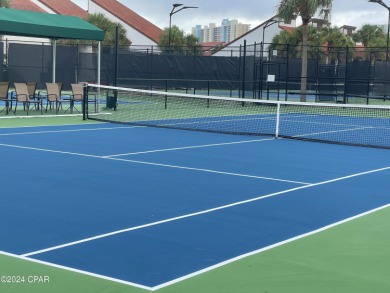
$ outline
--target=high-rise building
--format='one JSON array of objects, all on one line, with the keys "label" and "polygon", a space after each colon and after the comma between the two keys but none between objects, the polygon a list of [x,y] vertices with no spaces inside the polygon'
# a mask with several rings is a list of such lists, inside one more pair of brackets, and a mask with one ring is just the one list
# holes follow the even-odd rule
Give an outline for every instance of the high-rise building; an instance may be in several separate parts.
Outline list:
[{"label": "high-rise building", "polygon": [[196,37],[198,40],[202,40],[203,39],[203,35],[204,33],[202,29],[201,25],[197,25],[193,28],[192,29],[192,35]]},{"label": "high-rise building", "polygon": [[217,27],[215,23],[210,23],[209,25],[205,25],[200,31],[200,25],[196,25],[196,26],[192,28],[192,34],[197,37],[200,43],[215,42],[223,42],[225,43],[230,42],[249,31],[251,26],[248,24],[244,24],[240,23],[236,20],[222,19],[221,26]]}]

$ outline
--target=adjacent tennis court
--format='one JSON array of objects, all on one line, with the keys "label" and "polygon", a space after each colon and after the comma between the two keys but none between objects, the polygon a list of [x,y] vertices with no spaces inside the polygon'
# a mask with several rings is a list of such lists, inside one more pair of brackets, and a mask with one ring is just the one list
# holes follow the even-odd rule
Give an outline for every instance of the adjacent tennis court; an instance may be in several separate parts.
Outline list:
[{"label": "adjacent tennis court", "polygon": [[[385,209],[390,206],[390,150],[383,149],[308,142],[257,135],[237,135],[164,128],[184,119],[182,114],[167,122],[166,117],[159,116],[152,121],[160,124],[158,128],[139,125],[101,123],[73,125],[0,128],[0,158],[5,171],[0,200],[2,231],[0,235],[0,250],[3,256],[10,256],[59,268],[145,290],[163,290],[210,272],[233,265],[244,259],[263,254],[299,240]],[[339,133],[345,133],[352,129],[329,120],[304,119],[295,112],[294,129],[303,124],[325,125],[321,134],[336,132],[327,125],[336,124]],[[379,115],[363,114],[363,121],[374,121],[382,133],[388,133],[387,112],[382,109]],[[278,120],[255,116],[255,121],[261,125],[269,123],[273,128]],[[186,125],[201,125],[199,111]],[[229,111],[227,124],[230,130],[237,115]],[[361,133],[371,138],[373,125],[366,125]],[[253,117],[256,106],[240,116]],[[105,117],[114,117],[122,112],[119,103],[117,112]],[[255,126],[252,122],[244,124],[251,129]],[[380,140],[380,144],[389,141],[386,137]],[[354,117],[353,130],[358,122]],[[222,119],[217,119],[218,129]]]}]

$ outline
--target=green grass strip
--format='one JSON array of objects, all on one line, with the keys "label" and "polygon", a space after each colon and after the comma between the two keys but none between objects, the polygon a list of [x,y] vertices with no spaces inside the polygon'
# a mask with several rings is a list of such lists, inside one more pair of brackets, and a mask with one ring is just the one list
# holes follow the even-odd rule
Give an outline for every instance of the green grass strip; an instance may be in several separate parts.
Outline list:
[{"label": "green grass strip", "polygon": [[[349,293],[390,292],[390,207],[319,233],[249,257],[175,284],[157,291],[161,293],[301,293]],[[108,293],[144,293],[149,291],[100,279],[7,256],[0,254],[0,276],[49,276],[49,283],[0,283],[0,293],[53,293],[77,293],[81,292]]]},{"label": "green grass strip", "polygon": [[89,120],[83,121],[82,115],[67,116],[63,116],[60,115],[56,116],[47,117],[49,116],[35,117],[20,117],[4,118],[0,118],[0,128],[17,127],[39,126],[54,125],[78,124],[93,123],[98,123],[95,121]]}]

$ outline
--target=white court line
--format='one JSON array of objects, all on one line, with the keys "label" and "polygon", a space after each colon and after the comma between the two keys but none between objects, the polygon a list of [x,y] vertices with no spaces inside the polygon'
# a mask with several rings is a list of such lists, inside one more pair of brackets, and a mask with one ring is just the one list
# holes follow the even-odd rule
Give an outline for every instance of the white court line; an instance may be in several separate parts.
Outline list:
[{"label": "white court line", "polygon": [[234,176],[266,180],[298,184],[302,185],[311,184],[309,183],[283,179],[251,175],[219,171],[207,169],[195,168],[182,166],[163,164],[156,163],[144,161],[131,160],[118,158],[113,158],[101,156],[85,154],[72,152],[59,151],[47,149],[30,147],[21,146],[8,144],[4,144],[0,143],[0,146],[15,148],[54,153],[79,156],[110,160],[127,162],[132,163],[147,165],[163,167],[186,170],[203,172]]},{"label": "white court line", "polygon": [[99,158],[101,159],[103,157],[99,156],[86,154],[70,152],[60,151],[47,149],[31,147],[22,146],[16,145],[6,144],[0,143],[0,146],[13,148],[30,150],[37,151],[47,152],[51,153],[55,153],[71,155],[86,157]]},{"label": "white court line", "polygon": [[154,150],[138,152],[125,153],[106,156],[103,156],[103,158],[110,158],[122,156],[133,155],[151,153],[161,152],[172,151],[189,149],[202,148],[218,146],[230,145],[247,143],[256,142],[266,141],[270,140],[274,140],[276,138],[269,138],[267,139],[262,139],[252,140],[240,141],[230,142],[211,144],[199,145],[182,147],[172,148]]},{"label": "white court line", "polygon": [[23,254],[22,256],[26,257],[43,253],[67,247],[108,237],[119,234],[163,224],[188,218],[206,214],[241,205],[257,201],[276,196],[296,191],[327,184],[339,181],[361,176],[373,173],[382,172],[380,171],[390,170],[390,166],[388,167],[382,168],[368,171],[354,174],[334,179],[298,187],[277,192],[262,196],[217,207],[201,211],[183,215],[167,219],[149,223],[146,224],[119,230],[83,239],[44,249]]},{"label": "white court line", "polygon": [[0,136],[5,136],[24,135],[39,134],[58,133],[77,132],[88,131],[107,130],[126,129],[139,128],[145,126],[120,126],[122,127],[98,128],[87,128],[73,129],[53,130],[36,131],[28,132],[24,132],[6,133],[0,134]]},{"label": "white court line", "polygon": [[89,272],[77,269],[48,262],[21,256],[2,251],[0,251],[0,254],[3,255],[23,260],[48,266],[73,272],[78,273],[89,276],[114,282],[132,286],[143,289],[151,291],[153,291],[153,288],[135,283],[122,280],[102,275]]},{"label": "white court line", "polygon": [[293,136],[299,138],[300,137],[304,138],[308,136],[317,135],[327,134],[334,133],[345,132],[356,131],[360,131],[366,129],[371,129],[375,127],[361,127],[359,128],[355,128],[339,130],[327,131],[314,133],[310,133],[298,135]]},{"label": "white court line", "polygon": [[131,282],[126,281],[110,277],[89,272],[64,266],[43,261],[27,257],[0,251],[0,254],[31,262],[45,265],[56,268],[63,269],[69,271],[102,279],[136,287],[150,291],[155,291],[180,282],[196,276],[210,271],[237,261],[251,256],[289,243],[324,231],[329,229],[354,220],[387,208],[390,208],[390,204],[388,204],[360,214],[323,227],[304,234],[299,235],[274,244],[257,250],[252,251],[224,261],[214,265],[167,282],[153,287],[150,287]]},{"label": "white court line", "polygon": [[103,122],[95,122],[91,123],[89,122],[87,123],[83,123],[65,124],[57,124],[59,125],[53,124],[34,125],[30,125],[14,126],[15,127],[7,126],[0,126],[0,129],[6,129],[23,128],[33,128],[46,127],[51,128],[49,127],[53,127],[72,126],[77,126],[96,125],[104,125],[109,123]]},{"label": "white court line", "polygon": [[224,175],[229,175],[234,176],[251,178],[258,179],[262,179],[266,180],[284,182],[288,183],[292,183],[302,185],[308,185],[311,183],[290,180],[275,178],[259,176],[243,174],[227,172],[198,168],[188,167],[173,165],[164,164],[141,161],[125,159],[117,158],[104,158],[106,159],[120,161],[135,163],[142,164],[157,166],[172,168],[179,169],[188,170],[199,171],[203,172],[219,174]]},{"label": "white court line", "polygon": [[20,116],[4,116],[0,117],[0,119],[24,119],[41,118],[54,118],[71,117],[80,117],[84,115],[82,114],[64,114],[62,115],[38,115]]},{"label": "white court line", "polygon": [[376,212],[382,210],[386,208],[390,208],[390,204],[388,204],[377,208],[360,214],[337,222],[331,224],[304,234],[299,235],[274,244],[251,252],[235,257],[214,265],[192,273],[170,281],[151,288],[151,291],[155,291],[163,288],[180,282],[196,276],[226,265],[253,255],[275,248],[306,237],[322,232],[329,229],[340,225],[357,219]]}]

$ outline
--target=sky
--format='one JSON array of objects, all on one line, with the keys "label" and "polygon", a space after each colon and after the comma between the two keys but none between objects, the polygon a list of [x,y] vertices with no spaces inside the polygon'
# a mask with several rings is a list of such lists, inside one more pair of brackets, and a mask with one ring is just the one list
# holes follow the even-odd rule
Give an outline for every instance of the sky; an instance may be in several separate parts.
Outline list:
[{"label": "sky", "polygon": [[[215,23],[218,27],[224,19],[236,19],[240,22],[246,24],[251,24],[251,29],[273,16],[277,10],[280,0],[247,0],[243,1],[237,0],[233,1],[219,0],[145,0],[118,0],[123,4],[162,29],[169,27],[169,15],[172,9],[172,3],[181,3],[185,6],[194,6],[198,9],[186,9],[172,15],[172,25],[176,25],[187,33],[191,33],[191,28],[198,24],[202,27],[211,23]],[[345,25],[355,26],[359,29],[363,24],[370,24],[387,25],[389,14],[388,10],[376,3],[369,3],[368,0],[334,0],[331,19],[332,25],[340,26]],[[88,0],[71,0],[85,9],[88,7]],[[390,0],[382,0],[386,3],[390,6]]]}]

